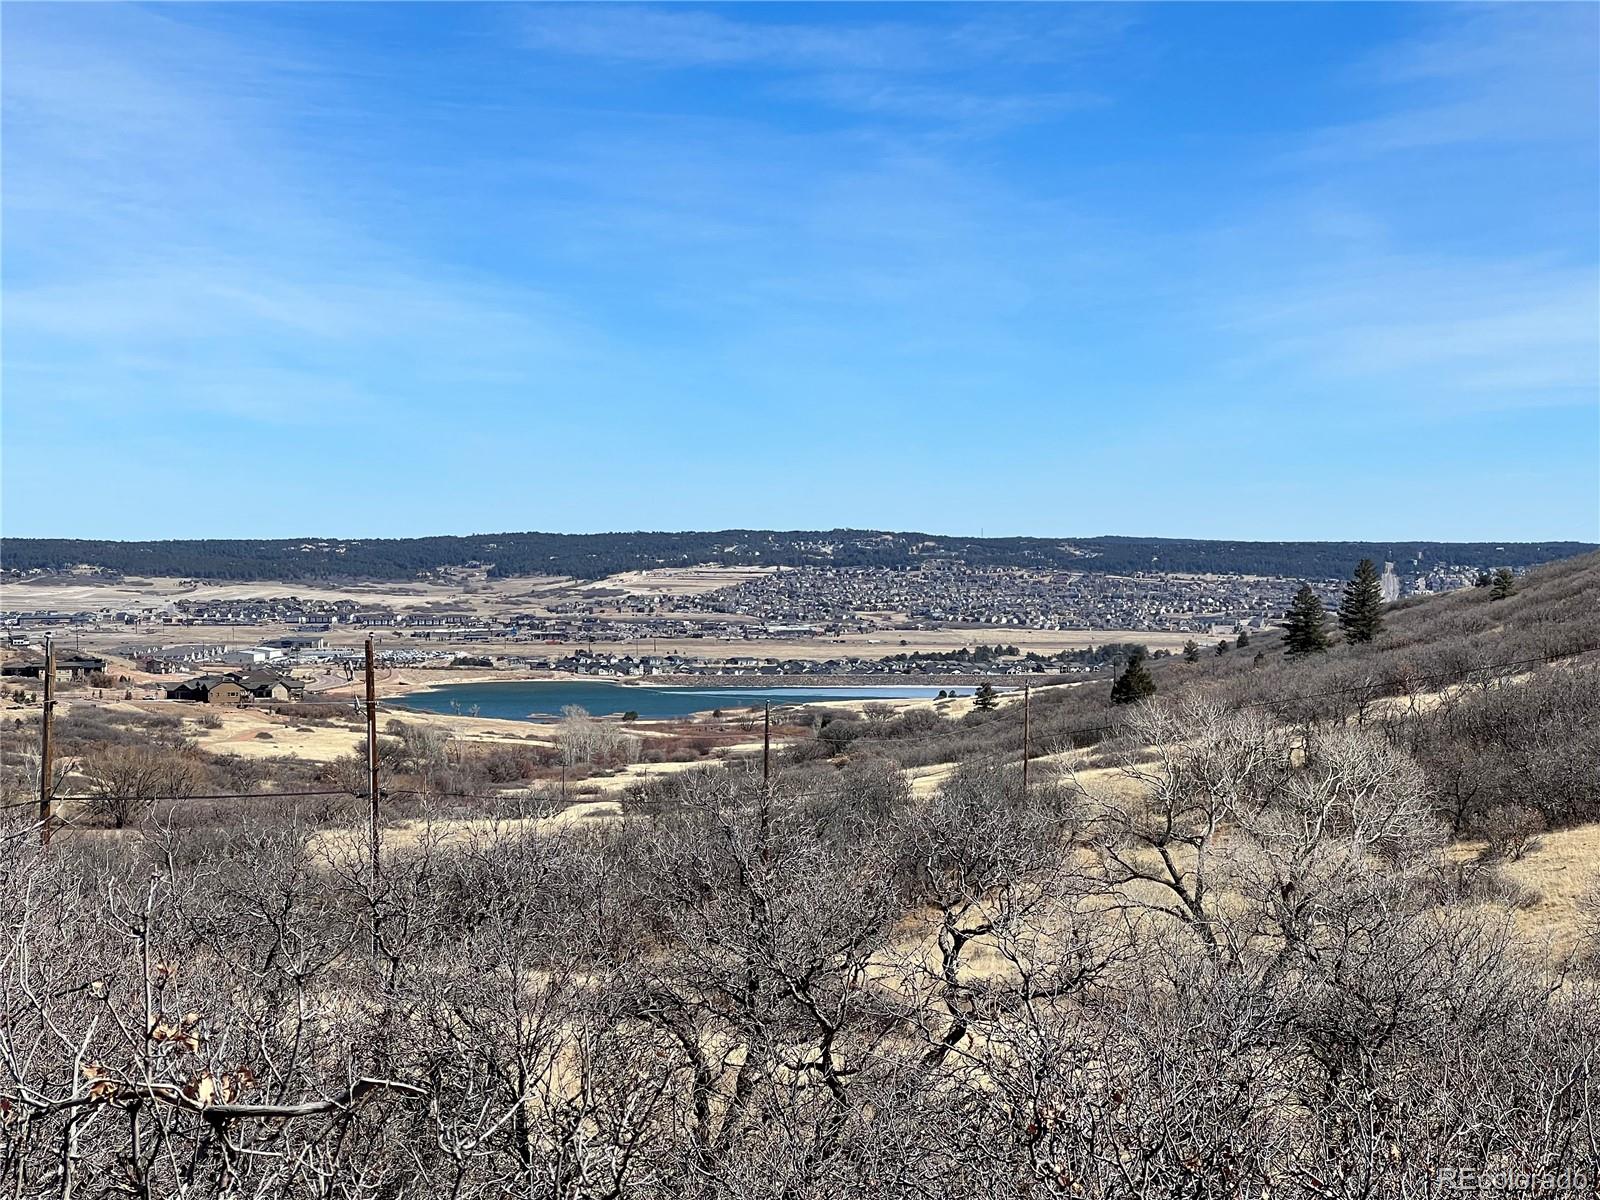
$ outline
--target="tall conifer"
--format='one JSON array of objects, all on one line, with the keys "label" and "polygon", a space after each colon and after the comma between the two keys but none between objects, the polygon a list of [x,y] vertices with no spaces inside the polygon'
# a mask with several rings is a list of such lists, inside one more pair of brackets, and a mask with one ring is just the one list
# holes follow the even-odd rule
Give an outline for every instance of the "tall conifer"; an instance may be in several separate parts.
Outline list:
[{"label": "tall conifer", "polygon": [[1285,618],[1284,629],[1285,654],[1295,656],[1326,651],[1329,645],[1329,639],[1325,627],[1326,613],[1321,600],[1309,584],[1302,584],[1292,601]]},{"label": "tall conifer", "polygon": [[1156,684],[1145,665],[1144,653],[1136,653],[1129,661],[1124,671],[1114,682],[1110,697],[1113,704],[1128,704],[1135,703],[1156,694]]},{"label": "tall conifer", "polygon": [[1383,598],[1379,575],[1372,559],[1363,559],[1358,565],[1351,579],[1345,586],[1338,614],[1338,623],[1347,641],[1354,643],[1371,642],[1382,629],[1382,612]]}]

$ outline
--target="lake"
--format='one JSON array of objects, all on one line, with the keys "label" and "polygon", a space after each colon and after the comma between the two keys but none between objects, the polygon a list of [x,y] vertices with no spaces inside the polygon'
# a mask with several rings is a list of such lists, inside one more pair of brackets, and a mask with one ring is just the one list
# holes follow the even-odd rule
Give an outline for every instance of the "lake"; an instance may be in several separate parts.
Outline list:
[{"label": "lake", "polygon": [[[935,698],[941,689],[927,686],[797,687],[766,687],[628,686],[600,680],[540,680],[451,684],[408,694],[385,701],[389,705],[436,713],[467,714],[475,705],[481,717],[524,719],[556,717],[566,705],[577,705],[596,716],[636,711],[641,719],[671,719],[714,709],[731,710],[770,703],[778,705],[866,699]],[[944,690],[970,694],[972,687]]]}]

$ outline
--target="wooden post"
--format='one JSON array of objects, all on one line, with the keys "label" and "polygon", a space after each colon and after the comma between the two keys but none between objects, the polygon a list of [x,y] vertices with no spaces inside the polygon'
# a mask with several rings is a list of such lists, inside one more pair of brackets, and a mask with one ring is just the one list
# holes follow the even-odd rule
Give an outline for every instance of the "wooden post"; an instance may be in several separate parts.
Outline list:
[{"label": "wooden post", "polygon": [[1023,799],[1027,798],[1029,790],[1029,766],[1031,731],[1030,716],[1031,685],[1025,683],[1024,694],[1023,719],[1022,774],[1022,789]]},{"label": "wooden post", "polygon": [[53,761],[52,730],[54,701],[53,696],[55,658],[52,638],[47,633],[43,677],[43,703],[41,723],[41,743],[39,816],[41,846],[49,846],[53,817]]},{"label": "wooden post", "polygon": [[379,802],[379,773],[377,735],[374,648],[373,639],[369,636],[365,642],[365,667],[369,804],[371,849],[371,876],[375,891],[380,877]]},{"label": "wooden post", "polygon": [[770,701],[766,701],[764,707],[763,738],[763,755],[762,762],[764,787],[770,783]]}]

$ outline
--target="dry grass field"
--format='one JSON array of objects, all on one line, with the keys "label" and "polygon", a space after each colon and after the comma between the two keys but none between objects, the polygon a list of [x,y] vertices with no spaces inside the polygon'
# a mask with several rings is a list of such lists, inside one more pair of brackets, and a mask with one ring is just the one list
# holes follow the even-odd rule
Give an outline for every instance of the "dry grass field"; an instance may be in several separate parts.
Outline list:
[{"label": "dry grass field", "polygon": [[769,574],[770,568],[701,567],[628,572],[599,580],[578,580],[563,576],[522,576],[506,579],[489,579],[481,573],[466,573],[444,581],[383,582],[344,581],[329,585],[303,581],[188,581],[170,577],[128,577],[113,581],[84,576],[46,582],[31,580],[0,583],[0,606],[9,609],[93,610],[139,608],[183,600],[202,602],[290,596],[325,601],[348,599],[404,610],[446,603],[482,612],[541,603],[571,595],[617,592],[639,595],[698,595]]},{"label": "dry grass field", "polygon": [[[1574,949],[1588,921],[1595,919],[1595,897],[1600,895],[1600,822],[1543,834],[1520,860],[1502,864],[1502,876],[1528,893],[1525,903],[1514,914],[1519,929],[1531,946],[1545,949],[1555,959]],[[1465,843],[1458,848],[1462,853],[1481,851],[1481,844]]]}]

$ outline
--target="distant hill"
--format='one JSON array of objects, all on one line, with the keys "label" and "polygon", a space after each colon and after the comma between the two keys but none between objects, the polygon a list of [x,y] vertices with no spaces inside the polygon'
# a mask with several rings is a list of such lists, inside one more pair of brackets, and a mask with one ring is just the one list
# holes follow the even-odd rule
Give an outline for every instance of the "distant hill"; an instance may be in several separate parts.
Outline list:
[{"label": "distant hill", "polygon": [[1524,567],[1592,551],[1595,544],[1575,542],[1259,542],[1126,537],[1052,538],[975,538],[864,530],[796,531],[725,530],[712,532],[627,532],[596,534],[511,533],[394,539],[293,538],[132,541],[0,538],[0,567],[11,572],[52,571],[87,565],[123,574],[222,580],[402,580],[445,567],[478,564],[499,577],[542,574],[597,578],[623,571],[704,564],[761,565],[911,566],[938,558],[976,565],[1074,569],[1102,574],[1143,570],[1261,574],[1316,579],[1343,577],[1362,557],[1395,562],[1402,573],[1443,565]]}]

